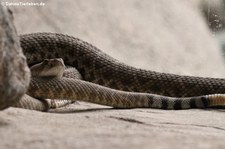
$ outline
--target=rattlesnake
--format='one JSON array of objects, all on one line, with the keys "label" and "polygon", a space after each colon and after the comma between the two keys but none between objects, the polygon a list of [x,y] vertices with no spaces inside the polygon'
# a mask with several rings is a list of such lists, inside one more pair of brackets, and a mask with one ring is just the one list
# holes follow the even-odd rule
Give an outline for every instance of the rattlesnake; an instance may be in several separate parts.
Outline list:
[{"label": "rattlesnake", "polygon": [[[46,59],[42,62],[34,65],[30,68],[32,78],[35,77],[49,77],[47,78],[55,77],[59,77],[57,78],[64,77],[76,79],[82,79],[82,77],[78,71],[74,68],[69,66],[65,66],[63,60],[58,58],[54,59]],[[34,97],[28,95],[24,95],[21,100],[13,105],[13,107],[16,107],[28,109],[42,111],[47,111],[50,109],[54,109],[66,106],[67,105],[74,103],[75,102],[71,100],[61,99],[50,99],[32,98]]]},{"label": "rattlesnake", "polygon": [[225,79],[196,77],[190,76],[181,76],[172,74],[162,73],[135,68],[124,64],[109,56],[90,44],[79,39],[66,35],[51,33],[36,33],[32,34],[20,35],[21,46],[25,55],[29,66],[40,62],[47,58],[62,58],[66,64],[77,68],[84,80],[65,78],[53,78],[49,79],[43,78],[34,78],[32,79],[27,93],[36,98],[58,98],[62,99],[66,98],[75,100],[82,100],[110,106],[117,108],[145,108],[149,107],[153,108],[172,109],[203,108],[219,105],[223,105],[225,101]]}]

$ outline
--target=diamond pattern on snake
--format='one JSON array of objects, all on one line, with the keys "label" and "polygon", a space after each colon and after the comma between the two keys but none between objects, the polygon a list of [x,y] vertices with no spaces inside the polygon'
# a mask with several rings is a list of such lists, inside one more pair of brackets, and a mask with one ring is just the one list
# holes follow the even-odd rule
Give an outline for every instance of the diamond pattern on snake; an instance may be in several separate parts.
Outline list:
[{"label": "diamond pattern on snake", "polygon": [[[53,33],[34,33],[20,36],[20,42],[28,64],[31,68],[32,74],[31,82],[26,95],[14,106],[41,111],[46,111],[52,108],[57,108],[71,103],[77,100],[100,104],[110,106],[114,108],[140,108],[177,109],[205,108],[219,106],[224,107],[225,103],[225,79],[219,78],[208,78],[189,76],[182,76],[173,74],[163,73],[132,67],[120,62],[106,54],[94,46],[77,38],[61,34]],[[70,71],[69,75],[67,77],[67,71]],[[64,68],[68,65],[68,68]]]}]

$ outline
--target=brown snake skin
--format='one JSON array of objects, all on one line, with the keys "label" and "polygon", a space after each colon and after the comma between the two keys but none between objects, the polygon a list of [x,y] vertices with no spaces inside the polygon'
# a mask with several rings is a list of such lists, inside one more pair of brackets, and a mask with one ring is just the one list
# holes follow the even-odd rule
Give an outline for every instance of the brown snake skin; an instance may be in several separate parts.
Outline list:
[{"label": "brown snake skin", "polygon": [[[28,90],[28,94],[39,98],[67,98],[87,101],[107,105],[118,108],[130,108],[147,107],[169,109],[203,108],[216,105],[224,105],[224,95],[201,96],[203,95],[216,94],[221,94],[225,93],[225,79],[196,77],[188,76],[182,76],[171,74],[161,73],[135,68],[121,63],[109,56],[90,44],[79,39],[66,35],[51,33],[36,33],[32,34],[20,35],[21,46],[25,55],[29,66],[40,62],[47,58],[62,58],[66,64],[77,68],[85,81],[65,78],[57,79],[33,78]],[[171,98],[173,97],[192,97],[190,98]],[[133,93],[135,92],[142,92],[140,93]]]}]

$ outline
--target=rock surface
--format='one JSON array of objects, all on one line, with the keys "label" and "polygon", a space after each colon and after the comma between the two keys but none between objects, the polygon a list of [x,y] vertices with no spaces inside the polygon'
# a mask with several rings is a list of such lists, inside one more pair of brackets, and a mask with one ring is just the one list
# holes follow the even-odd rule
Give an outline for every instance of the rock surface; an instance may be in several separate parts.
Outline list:
[{"label": "rock surface", "polygon": [[[45,1],[45,6],[10,6],[14,12],[15,24],[19,34],[35,32],[57,32],[72,35],[80,38],[91,43],[110,55],[130,65],[134,66],[163,72],[167,72],[179,74],[220,77],[224,77],[225,71],[221,52],[216,43],[199,11],[197,2],[193,0],[189,1],[145,0],[141,1],[137,0],[114,0],[108,1],[100,0],[81,1],[83,0],[53,1]],[[225,124],[225,119],[224,110],[209,109],[205,110],[192,110],[170,111],[151,109],[133,109],[123,110],[113,109],[103,106],[80,102],[66,108],[46,113],[14,108],[10,108],[0,113],[0,136],[1,140],[0,145],[1,148],[69,148],[97,148],[95,149],[106,148],[136,148],[169,148],[173,149],[178,148],[224,148]]]},{"label": "rock surface", "polygon": [[0,110],[7,108],[11,105],[19,100],[26,91],[27,88],[30,80],[30,72],[26,63],[26,59],[22,52],[22,50],[19,43],[13,22],[13,18],[12,13],[7,7],[4,7],[0,6],[0,83],[1,81],[0,88]]}]

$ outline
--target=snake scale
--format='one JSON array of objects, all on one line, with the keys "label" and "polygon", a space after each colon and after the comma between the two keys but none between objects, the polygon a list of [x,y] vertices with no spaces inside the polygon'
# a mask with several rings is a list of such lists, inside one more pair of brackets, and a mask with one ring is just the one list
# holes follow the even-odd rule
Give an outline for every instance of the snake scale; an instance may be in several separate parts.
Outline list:
[{"label": "snake scale", "polygon": [[111,57],[101,51],[97,48],[90,44],[77,38],[61,34],[53,33],[35,33],[31,34],[20,35],[20,43],[27,60],[29,66],[42,62],[44,59],[61,58],[63,59],[65,64],[75,67],[79,71],[83,78],[83,80],[67,78],[32,78],[27,94],[33,97],[42,99],[49,98],[53,99],[56,98],[62,99],[81,100],[89,102],[111,106],[117,108],[148,108],[171,109],[205,108],[219,105],[223,106],[225,102],[225,79],[215,78],[208,78],[188,76],[183,76],[140,69],[126,65]]}]

